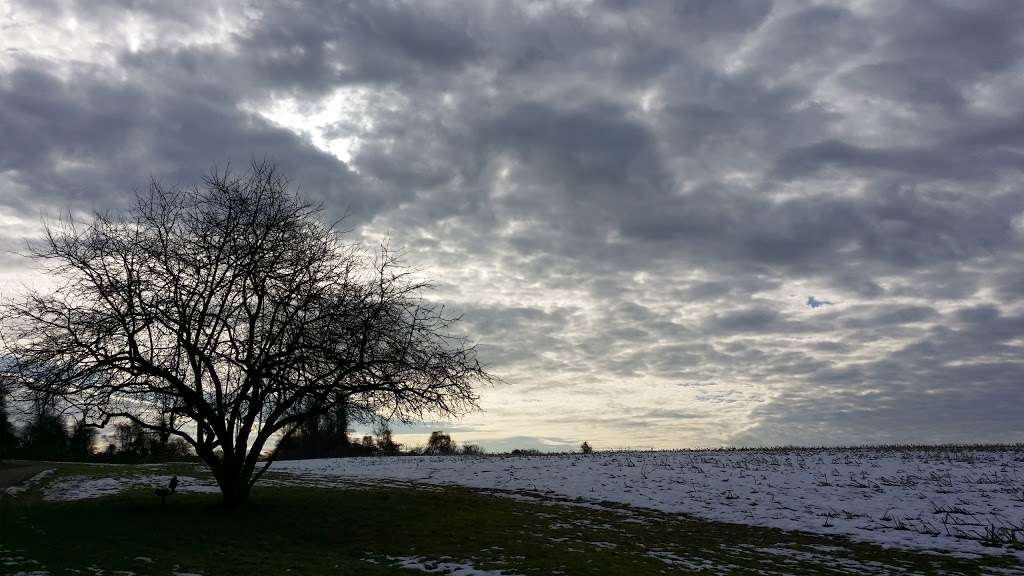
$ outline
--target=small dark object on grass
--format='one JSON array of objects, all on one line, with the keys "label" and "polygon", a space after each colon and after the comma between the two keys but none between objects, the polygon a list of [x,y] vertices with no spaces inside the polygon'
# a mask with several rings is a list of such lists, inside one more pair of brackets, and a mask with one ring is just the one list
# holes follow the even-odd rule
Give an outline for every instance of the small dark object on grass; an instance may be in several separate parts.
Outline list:
[{"label": "small dark object on grass", "polygon": [[175,492],[178,481],[177,477],[173,476],[166,487],[159,487],[155,489],[155,494],[161,499],[161,507],[164,507],[165,503],[167,497]]}]

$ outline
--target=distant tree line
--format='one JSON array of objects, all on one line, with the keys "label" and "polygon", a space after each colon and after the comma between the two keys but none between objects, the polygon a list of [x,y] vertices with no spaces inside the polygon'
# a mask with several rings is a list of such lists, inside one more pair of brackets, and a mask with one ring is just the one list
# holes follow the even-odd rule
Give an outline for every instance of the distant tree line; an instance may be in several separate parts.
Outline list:
[{"label": "distant tree line", "polygon": [[305,423],[283,438],[279,443],[277,450],[277,459],[307,459],[331,457],[384,456],[393,455],[479,455],[485,453],[480,446],[466,443],[460,447],[446,432],[433,430],[425,446],[418,446],[403,450],[403,445],[395,441],[390,426],[386,420],[378,420],[374,425],[371,433],[358,438],[350,438],[347,426],[348,419],[343,411],[337,414],[327,415]]},{"label": "distant tree line", "polygon": [[[31,414],[22,426],[16,427],[9,414],[6,389],[0,384],[0,460],[7,459],[116,462],[132,463],[191,460],[196,458],[195,453],[185,441],[166,432],[141,426],[137,422],[125,421],[113,425],[111,434],[101,437],[97,428],[87,424],[86,418],[70,418],[58,413],[52,403],[41,398],[31,401]],[[278,459],[300,459],[400,455],[480,455],[485,453],[479,445],[468,443],[460,445],[444,430],[432,431],[425,445],[407,448],[395,441],[389,422],[361,412],[343,404],[333,412],[298,424],[281,438],[276,449]],[[373,424],[371,433],[355,438],[350,437],[352,421]],[[515,449],[510,454],[524,456],[541,454],[537,449]],[[593,451],[588,442],[581,444],[581,453],[588,454]]]},{"label": "distant tree line", "polygon": [[37,406],[23,426],[16,427],[10,418],[5,399],[0,395],[0,461],[7,459],[118,462],[127,463],[193,460],[194,455],[185,442],[169,435],[147,430],[129,421],[115,424],[110,438],[101,438],[96,427],[87,425],[84,419],[67,418],[46,405]]},{"label": "distant tree line", "polygon": [[[8,459],[115,462],[128,463],[196,460],[195,453],[185,441],[170,434],[152,430],[130,421],[115,424],[109,436],[101,437],[96,427],[87,425],[84,418],[69,418],[57,413],[51,404],[42,400],[33,402],[32,414],[20,428],[15,426],[9,414],[7,397],[0,385],[0,460]],[[441,430],[432,431],[425,445],[407,448],[393,439],[393,432],[387,420],[380,419],[372,420],[372,416],[349,410],[344,405],[335,411],[301,423],[280,439],[277,449],[277,459],[302,459],[402,455],[481,455],[486,452],[477,444],[465,443],[460,446],[449,434]],[[354,438],[350,437],[350,423],[354,420],[364,423],[373,421],[372,433]],[[541,455],[537,449],[515,449],[509,453],[518,456]],[[594,451],[588,442],[583,442],[579,450],[585,455]]]},{"label": "distant tree line", "polygon": [[425,447],[416,447],[408,452],[413,455],[455,455],[459,454],[468,455],[479,455],[485,452],[480,446],[473,444],[465,444],[460,448],[450,435],[442,431],[433,431],[431,434]]},{"label": "distant tree line", "polygon": [[127,463],[193,460],[194,455],[186,444],[178,439],[164,437],[131,423],[120,423],[114,426],[114,433],[107,443],[101,442],[97,429],[78,422],[70,422],[64,416],[48,411],[35,414],[20,430],[14,427],[4,412],[0,412],[0,459],[122,462]]},{"label": "distant tree line", "polygon": [[[111,434],[101,437],[96,426],[88,426],[85,418],[70,418],[58,413],[49,402],[36,401],[27,420],[21,427],[16,427],[10,416],[5,395],[0,390],[0,459],[116,462],[129,463],[175,461],[195,459],[194,451],[180,438],[127,421],[113,425]],[[370,434],[351,439],[349,426],[354,418],[343,408],[331,413],[303,422],[282,437],[276,449],[278,459],[307,459],[341,457],[402,455],[480,455],[485,451],[476,444],[467,443],[460,446],[449,434],[439,430],[431,433],[425,445],[403,450],[403,445],[395,441],[389,423],[385,420],[376,420]],[[357,420],[365,422],[368,416],[360,414]]]}]

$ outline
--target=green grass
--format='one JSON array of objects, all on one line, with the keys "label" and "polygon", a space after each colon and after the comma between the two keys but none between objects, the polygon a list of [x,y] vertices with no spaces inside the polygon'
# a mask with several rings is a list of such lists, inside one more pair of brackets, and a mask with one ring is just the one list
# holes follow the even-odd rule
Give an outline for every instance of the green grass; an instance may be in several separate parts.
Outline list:
[{"label": "green grass", "polygon": [[[43,569],[53,574],[130,571],[137,575],[188,572],[209,575],[290,574],[414,574],[387,557],[416,556],[431,560],[450,559],[484,569],[527,575],[576,574],[684,574],[703,567],[711,573],[849,574],[883,566],[893,574],[913,570],[924,573],[973,574],[996,568],[1021,568],[1010,558],[957,559],[940,555],[890,550],[840,539],[706,521],[624,508],[595,509],[554,503],[526,502],[462,489],[366,488],[325,488],[269,486],[255,489],[250,504],[237,512],[220,509],[217,495],[178,493],[163,510],[149,490],[135,489],[116,496],[67,503],[44,502],[37,487],[14,498],[0,497],[0,574]],[[68,465],[53,477],[155,474],[199,475],[193,467],[151,468]]]}]

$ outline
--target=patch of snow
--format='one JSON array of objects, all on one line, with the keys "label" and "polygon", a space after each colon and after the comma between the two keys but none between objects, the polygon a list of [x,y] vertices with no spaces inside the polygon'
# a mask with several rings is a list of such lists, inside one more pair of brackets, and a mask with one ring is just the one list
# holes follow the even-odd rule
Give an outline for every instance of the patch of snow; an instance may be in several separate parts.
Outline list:
[{"label": "patch of snow", "polygon": [[441,574],[447,576],[516,576],[511,573],[503,571],[488,571],[478,569],[469,564],[447,561],[436,561],[425,559],[421,557],[394,557],[388,556],[388,560],[396,563],[401,568],[434,574]]},{"label": "patch of snow", "polygon": [[810,562],[820,565],[828,565],[836,571],[843,571],[854,574],[873,574],[885,576],[918,576],[920,572],[912,571],[909,566],[902,566],[897,569],[877,561],[860,561],[830,553],[823,554],[780,547],[759,547],[748,545],[741,545],[738,547],[748,549],[763,555],[780,557],[783,565],[789,564],[796,568],[806,562]]},{"label": "patch of snow", "polygon": [[[99,478],[80,476],[70,476],[57,479],[44,489],[43,500],[54,501],[73,501],[115,495],[138,486],[153,488],[167,486],[171,476],[150,476]],[[217,485],[209,481],[186,476],[179,476],[176,490],[180,492],[207,493],[216,493],[220,491]]]},{"label": "patch of snow", "polygon": [[647,555],[673,567],[680,567],[688,571],[701,572],[708,572],[721,575],[726,575],[731,573],[736,567],[729,565],[720,565],[706,559],[682,557],[667,551],[657,550],[650,550]]},{"label": "patch of snow", "polygon": [[18,494],[26,491],[53,473],[55,469],[47,469],[36,474],[20,484],[6,488],[4,493],[10,496],[17,496]]}]

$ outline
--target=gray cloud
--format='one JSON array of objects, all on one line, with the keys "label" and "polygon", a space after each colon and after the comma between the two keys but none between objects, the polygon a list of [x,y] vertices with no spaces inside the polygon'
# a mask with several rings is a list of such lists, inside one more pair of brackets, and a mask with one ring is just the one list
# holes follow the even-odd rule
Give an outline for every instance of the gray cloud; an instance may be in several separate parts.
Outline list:
[{"label": "gray cloud", "polygon": [[34,204],[89,210],[122,206],[133,188],[144,187],[150,177],[172,184],[188,184],[213,164],[246,163],[251,158],[273,157],[313,199],[328,198],[337,205],[370,214],[380,208],[381,200],[365,194],[365,188],[356,196],[357,179],[344,164],[318,150],[295,135],[238,109],[233,95],[218,86],[204,85],[200,80],[191,85],[178,84],[172,92],[157,85],[157,78],[145,77],[126,83],[109,77],[109,72],[86,67],[64,80],[46,71],[45,62],[29,62],[18,67],[0,83],[0,130],[11,136],[1,142],[2,168],[21,189],[4,193],[5,204],[30,213]]}]

